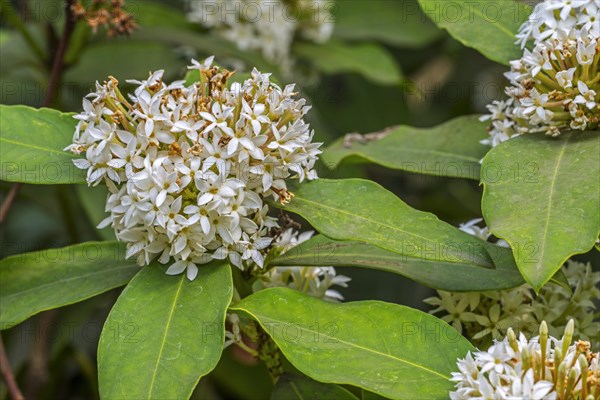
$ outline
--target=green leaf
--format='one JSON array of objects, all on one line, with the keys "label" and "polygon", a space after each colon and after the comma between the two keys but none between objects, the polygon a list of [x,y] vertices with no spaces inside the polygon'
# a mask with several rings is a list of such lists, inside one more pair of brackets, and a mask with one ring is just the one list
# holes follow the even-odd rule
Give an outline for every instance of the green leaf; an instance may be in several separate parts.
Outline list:
[{"label": "green leaf", "polygon": [[223,349],[226,311],[232,297],[232,286],[231,269],[226,263],[213,264],[199,267],[198,275],[194,281],[189,281],[184,273],[178,276],[165,275],[165,269],[156,265],[143,268],[124,290],[111,311],[102,331],[98,352],[99,384],[101,399],[188,399],[202,376],[206,375],[217,365]]},{"label": "green leaf", "polygon": [[162,4],[155,1],[144,1],[143,3],[129,2],[126,5],[126,10],[134,15],[135,19],[139,26],[139,29],[134,31],[132,35],[134,39],[139,32],[147,29],[150,30],[156,27],[165,27],[181,29],[192,29],[196,26],[188,21],[184,13],[178,9],[168,5],[169,3]]},{"label": "green leaf", "polygon": [[486,248],[493,259],[496,269],[491,269],[478,267],[468,263],[455,263],[434,261],[397,254],[366,243],[351,241],[338,241],[330,239],[322,235],[317,235],[311,239],[291,249],[283,255],[273,260],[270,264],[280,266],[313,266],[358,267],[375,269],[402,275],[422,284],[435,289],[455,292],[497,290],[512,288],[521,285],[524,281],[516,266],[510,249],[500,247],[490,244],[486,244]]},{"label": "green leaf", "polygon": [[391,45],[405,47],[424,47],[440,37],[440,32],[422,13],[417,2],[413,0],[394,1],[382,0],[360,0],[356,1],[339,1],[334,3],[333,9],[335,18],[334,37],[345,40],[378,40]]},{"label": "green leaf", "polygon": [[2,329],[7,329],[42,311],[60,307],[82,301],[111,289],[125,285],[141,268],[133,261],[124,260],[124,247],[114,242],[88,242],[62,248],[50,249],[11,256],[0,261],[0,324]]},{"label": "green leaf", "polygon": [[[168,28],[158,27],[153,29],[141,30],[135,34],[137,39],[159,44],[171,46],[171,47],[185,45],[207,56],[215,54],[219,55],[215,60],[217,63],[228,58],[232,58],[246,62],[248,66],[255,67],[264,72],[273,72],[277,71],[277,67],[266,61],[257,51],[244,51],[237,48],[235,44],[214,35],[204,34],[200,32]],[[203,58],[199,56],[199,61]]]},{"label": "green leaf", "polygon": [[115,41],[103,42],[89,46],[80,58],[78,63],[72,68],[66,71],[64,81],[88,86],[97,81],[103,82],[111,75],[124,82],[128,79],[146,79],[151,71],[155,71],[161,69],[165,69],[165,79],[174,78],[180,75],[185,64],[177,57],[172,48],[163,44],[131,40],[126,41],[116,40]]},{"label": "green leaf", "polygon": [[523,51],[515,44],[517,31],[528,18],[531,13],[531,8],[526,4],[513,0],[482,0],[478,1],[462,0],[447,1],[433,0],[419,0],[422,10],[439,26],[445,29],[456,39],[466,46],[474,48],[487,58],[505,65],[509,65],[509,61],[521,58]]},{"label": "green leaf", "polygon": [[260,291],[244,299],[230,309],[245,312],[258,322],[277,344],[286,358],[299,370],[312,378],[326,383],[349,384],[392,398],[445,398],[454,385],[449,380],[452,371],[456,370],[456,359],[475,349],[469,342],[443,321],[420,311],[403,306],[377,301],[367,301],[347,303],[329,303],[287,288],[274,288]]},{"label": "green leaf", "polygon": [[322,234],[337,240],[354,240],[364,242],[407,256],[438,262],[467,263],[477,266],[492,268],[493,264],[484,242],[438,219],[435,215],[413,209],[393,194],[374,182],[360,179],[336,180],[321,179],[300,185],[297,189],[291,187],[296,197],[282,209],[301,215]]},{"label": "green leaf", "polygon": [[558,138],[551,138],[544,134],[528,134],[505,142],[491,150],[482,163],[482,181],[485,187],[482,203],[484,217],[492,233],[510,243],[518,266],[526,281],[538,291],[570,256],[587,252],[593,248],[600,232],[600,137],[599,132],[572,132],[563,134]]},{"label": "green leaf", "polygon": [[0,170],[0,179],[5,181],[35,184],[54,184],[85,183],[85,176],[83,172],[75,167],[71,161],[77,157],[62,149],[71,144],[76,122],[71,115],[47,108],[37,109],[21,105],[9,106],[0,104],[0,156],[2,163]]},{"label": "green leaf", "polygon": [[371,392],[363,390],[361,390],[361,400],[382,400],[386,398]]},{"label": "green leaf", "polygon": [[402,80],[402,74],[394,59],[384,47],[376,44],[349,44],[339,41],[331,40],[321,44],[301,42],[294,46],[294,53],[299,56],[308,60],[325,74],[352,73],[357,73],[374,82],[384,85],[398,85]]},{"label": "green leaf", "polygon": [[322,383],[300,375],[284,374],[280,378],[271,395],[271,400],[358,400],[358,398],[341,386]]},{"label": "green leaf", "polygon": [[478,142],[487,137],[486,128],[488,124],[480,122],[477,115],[457,118],[434,128],[422,129],[405,126],[401,126],[381,132],[365,135],[356,139],[348,138],[341,138],[326,149],[321,157],[330,166],[337,166],[346,159],[357,159],[375,163],[389,168],[430,175],[456,177],[479,180],[480,166],[479,162],[488,149]]}]

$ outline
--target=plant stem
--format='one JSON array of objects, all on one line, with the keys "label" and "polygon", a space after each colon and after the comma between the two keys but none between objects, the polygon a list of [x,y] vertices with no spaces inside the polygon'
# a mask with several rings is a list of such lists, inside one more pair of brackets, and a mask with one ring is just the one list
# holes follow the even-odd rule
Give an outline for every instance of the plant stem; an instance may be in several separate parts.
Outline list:
[{"label": "plant stem", "polygon": [[28,0],[18,0],[18,4],[19,12],[21,13],[23,21],[26,22],[30,21],[29,20],[29,14],[30,10],[29,7]]},{"label": "plant stem", "polygon": [[18,182],[18,183],[13,184],[6,198],[0,207],[0,224],[3,223],[14,200],[19,190],[23,183]]},{"label": "plant stem", "polygon": [[64,57],[77,20],[72,11],[72,7],[75,3],[75,0],[66,0],[65,11],[66,16],[64,29],[62,35],[58,48],[53,61],[53,65],[44,102],[44,106],[49,107],[53,102],[58,91],[64,67]]},{"label": "plant stem", "polygon": [[35,54],[40,61],[44,62],[46,58],[45,54],[41,47],[37,44],[25,25],[19,16],[16,10],[11,5],[8,0],[0,0],[0,9],[5,18],[9,24],[19,31],[28,45]]},{"label": "plant stem", "polygon": [[24,397],[17,384],[8,359],[1,336],[0,334],[0,368],[2,372],[2,375],[6,384],[11,397],[14,400],[24,400]]}]

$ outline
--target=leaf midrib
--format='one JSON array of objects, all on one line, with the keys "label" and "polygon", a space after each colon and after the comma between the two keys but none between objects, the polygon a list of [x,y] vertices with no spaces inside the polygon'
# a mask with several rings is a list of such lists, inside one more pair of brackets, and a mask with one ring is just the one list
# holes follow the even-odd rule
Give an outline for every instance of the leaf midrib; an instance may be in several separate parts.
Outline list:
[{"label": "leaf midrib", "polygon": [[[439,242],[422,236],[417,234],[406,231],[390,225],[355,214],[349,212],[344,210],[326,205],[323,203],[315,202],[302,197],[295,197],[293,201],[302,201],[316,206],[316,208],[322,207],[323,208],[336,211],[342,214],[348,215],[351,217],[366,221],[368,223],[382,226],[390,229],[407,235],[413,237],[419,238],[427,242],[435,245],[446,244],[443,242]],[[304,217],[310,222],[314,222],[314,219],[307,216]],[[464,259],[460,256],[460,260],[469,262],[470,261],[477,265],[474,261]],[[448,260],[443,260],[450,263],[454,261]],[[481,266],[487,267],[488,263]],[[457,254],[454,251],[453,254]]]},{"label": "leaf midrib", "polygon": [[23,147],[37,150],[49,153],[62,155],[65,156],[70,156],[70,154],[69,153],[48,148],[41,147],[27,143],[20,142],[9,139],[5,137],[0,137],[0,141],[4,141],[15,145]]},{"label": "leaf midrib", "polygon": [[10,294],[6,296],[2,296],[2,300],[5,301],[15,296],[21,296],[26,293],[33,291],[37,291],[43,288],[50,287],[63,284],[67,282],[75,281],[80,280],[84,280],[95,275],[99,275],[118,270],[125,270],[135,268],[140,268],[135,264],[131,264],[127,266],[122,266],[110,269],[102,269],[102,270],[82,275],[79,275],[61,280],[48,283],[38,286],[32,287],[28,289]]},{"label": "leaf midrib", "polygon": [[538,275],[543,268],[545,256],[544,255],[550,223],[550,217],[552,212],[553,200],[558,173],[565,153],[567,144],[572,137],[570,134],[563,143],[561,150],[556,161],[552,179],[549,190],[547,213],[546,214],[546,219],[544,223],[544,231],[543,238],[540,245],[540,257],[535,269]]},{"label": "leaf midrib", "polygon": [[[437,150],[427,150],[423,149],[402,147],[402,148],[398,150],[398,154],[405,152],[421,154],[430,154],[439,155],[454,159],[453,160],[474,162],[478,163],[479,159],[472,157],[454,153],[445,152]],[[368,160],[374,162],[379,162],[372,154],[368,154],[364,152],[359,149],[338,149],[332,151],[338,152],[344,155],[338,159],[338,163],[344,158],[350,155],[354,155],[363,157]],[[393,163],[389,163],[389,165],[394,165]],[[369,149],[373,149],[372,145]]]},{"label": "leaf midrib", "polygon": [[168,316],[161,342],[161,344],[155,365],[154,371],[149,385],[149,390],[148,394],[147,399],[152,399],[152,393],[154,389],[154,384],[157,374],[159,368],[160,361],[164,348],[166,342],[166,338],[168,334],[173,317],[175,306],[183,285],[185,274],[182,274],[180,278],[177,290],[175,293]]}]

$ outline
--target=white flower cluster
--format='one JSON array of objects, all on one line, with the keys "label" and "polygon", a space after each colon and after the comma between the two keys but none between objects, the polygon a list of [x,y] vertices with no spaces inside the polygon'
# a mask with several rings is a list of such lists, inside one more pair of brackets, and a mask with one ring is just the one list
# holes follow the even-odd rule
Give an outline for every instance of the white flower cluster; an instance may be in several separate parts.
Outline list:
[{"label": "white flower cluster", "polygon": [[453,372],[451,380],[456,383],[456,390],[450,393],[451,400],[475,399],[517,399],[540,400],[592,400],[600,398],[600,354],[591,352],[589,342],[579,341],[571,344],[573,336],[573,321],[569,322],[562,340],[549,336],[545,323],[541,324],[539,336],[529,341],[522,335],[517,339],[513,331],[509,330],[506,338],[500,342],[496,342],[486,351],[478,351],[474,355],[468,354],[465,359],[458,360],[457,364],[459,372]]},{"label": "white flower cluster", "polygon": [[[600,296],[600,272],[594,272],[591,265],[568,260],[562,269],[569,283],[570,291],[556,284],[545,285],[536,296],[529,285],[525,284],[513,289],[494,291],[460,293],[456,292],[437,291],[437,295],[424,300],[424,302],[434,307],[429,313],[440,315],[442,320],[447,322],[460,332],[468,336],[476,344],[489,343],[491,339],[500,337],[505,335],[509,327],[518,326],[521,331],[531,331],[531,327],[538,326],[542,321],[546,321],[551,335],[557,335],[562,332],[570,319],[577,320],[576,335],[584,340],[592,340],[600,331],[600,321],[594,317],[597,307],[596,303]],[[487,241],[490,235],[487,227],[476,226],[482,220],[478,219],[460,225],[460,229]],[[506,242],[500,240],[499,245],[508,246]]]},{"label": "white flower cluster", "polygon": [[[327,301],[340,301],[344,298],[338,291],[331,289],[333,286],[346,287],[351,278],[341,275],[337,275],[335,268],[330,266],[326,267],[307,267],[296,266],[292,267],[275,267],[268,271],[257,280],[255,284],[255,290],[273,287],[287,287]],[[302,233],[297,232],[292,229],[288,229],[278,237],[274,246],[275,250],[280,254],[286,253],[290,249],[307,240],[312,236],[314,232],[310,231]]]},{"label": "white flower cluster", "polygon": [[555,137],[565,130],[598,130],[600,120],[600,17],[600,0],[547,0],[537,5],[532,17],[521,28],[517,41],[524,46],[530,38],[535,40],[533,50],[524,49],[523,58],[511,62],[511,71],[505,74],[511,84],[506,90],[507,101],[495,101],[488,106],[490,113],[481,120],[491,120],[490,137],[481,143],[495,146],[512,137],[528,133],[544,132]]},{"label": "white flower cluster", "polygon": [[190,0],[189,20],[214,30],[221,36],[237,45],[240,50],[260,50],[267,60],[281,65],[285,71],[291,64],[290,52],[293,41],[298,37],[320,43],[324,42],[329,39],[333,31],[332,17],[330,13],[332,0]]},{"label": "white flower cluster", "polygon": [[269,230],[277,225],[277,221],[267,215],[268,208],[263,201],[267,196],[285,203],[293,195],[287,191],[286,178],[313,179],[317,177],[313,168],[319,153],[320,143],[312,143],[313,133],[303,119],[309,108],[303,99],[296,99],[293,85],[282,88],[270,81],[270,76],[254,70],[251,78],[241,83],[226,84],[231,72],[212,66],[212,56],[203,63],[194,62],[190,69],[199,71],[200,80],[187,86],[183,80],[168,85],[162,82],[163,70],[152,74],[147,81],[130,81],[138,86],[129,101],[122,95],[114,78],[97,87],[83,102],[84,111],[75,117],[79,120],[70,150],[86,157],[75,161],[75,166],[87,170],[87,181],[92,186],[104,181],[111,192],[105,209],[111,214],[100,226],[113,225],[118,239],[128,243],[127,257],[137,256],[139,265],[148,265],[156,256],[163,265],[174,261],[167,271],[168,275],[186,272],[190,281],[196,277],[198,265],[217,259],[227,259],[240,269],[252,264],[263,267],[263,254],[270,243]]}]

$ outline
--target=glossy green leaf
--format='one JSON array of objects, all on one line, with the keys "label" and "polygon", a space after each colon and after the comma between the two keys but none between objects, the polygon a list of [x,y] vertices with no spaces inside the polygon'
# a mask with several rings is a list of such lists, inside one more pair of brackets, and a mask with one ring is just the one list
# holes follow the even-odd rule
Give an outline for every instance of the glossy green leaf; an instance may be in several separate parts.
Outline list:
[{"label": "glossy green leaf", "polygon": [[0,156],[2,163],[0,170],[0,179],[5,181],[35,184],[85,183],[85,174],[74,166],[72,161],[76,157],[63,149],[71,143],[76,124],[76,120],[71,115],[47,108],[37,109],[21,105],[12,106],[0,105]]},{"label": "glossy green leaf", "polygon": [[456,39],[466,46],[474,48],[488,58],[501,64],[508,65],[510,61],[522,57],[523,52],[515,42],[518,29],[528,18],[531,13],[531,8],[525,3],[513,0],[482,0],[478,1],[462,0],[447,1],[443,0],[419,0],[422,9],[437,25],[445,29]]},{"label": "glossy green leaf", "polygon": [[321,44],[302,42],[294,46],[294,53],[300,57],[307,59],[321,71],[326,74],[351,73],[357,73],[374,82],[384,85],[398,85],[402,80],[401,71],[393,58],[385,48],[376,44],[349,44],[339,41],[331,40]]},{"label": "glossy green leaf", "polygon": [[525,283],[516,266],[510,249],[500,247],[490,244],[485,245],[497,268],[491,269],[474,266],[470,263],[456,263],[433,261],[399,254],[365,243],[353,241],[336,241],[319,234],[311,239],[291,249],[283,255],[273,260],[270,264],[280,266],[316,266],[357,267],[375,269],[402,275],[429,287],[436,289],[456,292],[471,291],[501,290],[518,286]]},{"label": "glossy green leaf", "polygon": [[510,242],[518,266],[526,281],[537,289],[542,287],[570,256],[587,252],[593,248],[600,232],[600,137],[597,132],[574,132],[562,134],[558,139],[541,134],[525,135],[505,142],[491,150],[483,162],[481,179],[485,187],[482,203],[483,213],[491,233]]},{"label": "glossy green leaf", "polygon": [[346,159],[357,159],[372,162],[389,168],[430,175],[456,177],[479,180],[480,166],[479,162],[488,149],[478,142],[488,136],[486,132],[486,124],[479,121],[477,116],[466,116],[457,118],[434,128],[422,129],[406,126],[401,126],[355,138],[349,137],[339,139],[326,149],[321,157],[330,166],[336,166]]},{"label": "glossy green leaf", "polygon": [[125,248],[115,242],[87,242],[67,247],[38,251],[11,256],[0,260],[0,324],[2,329],[6,329],[23,321],[39,312],[79,302],[114,288],[124,286],[141,268],[132,260],[124,260]]},{"label": "glossy green leaf", "polygon": [[374,182],[360,179],[336,180],[320,179],[315,181],[304,183],[297,188],[291,188],[295,195],[291,202],[284,206],[284,210],[299,214],[321,233],[331,238],[339,240],[354,240],[364,242],[407,256],[438,262],[468,263],[472,265],[491,268],[493,264],[484,242],[438,219],[435,215],[413,209],[393,194]]},{"label": "glossy green leaf", "polygon": [[377,301],[367,301],[348,303],[329,303],[287,288],[274,288],[260,291],[242,300],[230,309],[245,312],[258,322],[277,344],[287,359],[299,370],[310,377],[326,383],[349,384],[392,398],[445,398],[454,385],[449,380],[452,371],[456,370],[456,359],[475,349],[469,342],[443,321],[420,311],[403,306]]},{"label": "glossy green leaf", "polygon": [[280,378],[275,387],[271,396],[271,400],[357,400],[359,399],[346,389],[338,385],[328,384],[322,383],[301,375],[285,374]]},{"label": "glossy green leaf", "polygon": [[440,32],[423,14],[415,0],[392,1],[386,0],[355,0],[351,1],[339,1],[334,3],[333,10],[335,23],[333,36],[345,40],[378,40],[391,45],[405,47],[424,47],[440,37]]},{"label": "glossy green leaf", "polygon": [[98,366],[100,395],[104,399],[187,399],[202,376],[206,375],[217,365],[223,349],[226,311],[232,297],[232,280],[230,267],[222,262],[199,267],[198,275],[194,281],[189,281],[184,274],[173,276],[165,275],[165,268],[154,265],[145,268],[133,279],[122,293],[111,311],[102,331],[98,352]]}]

